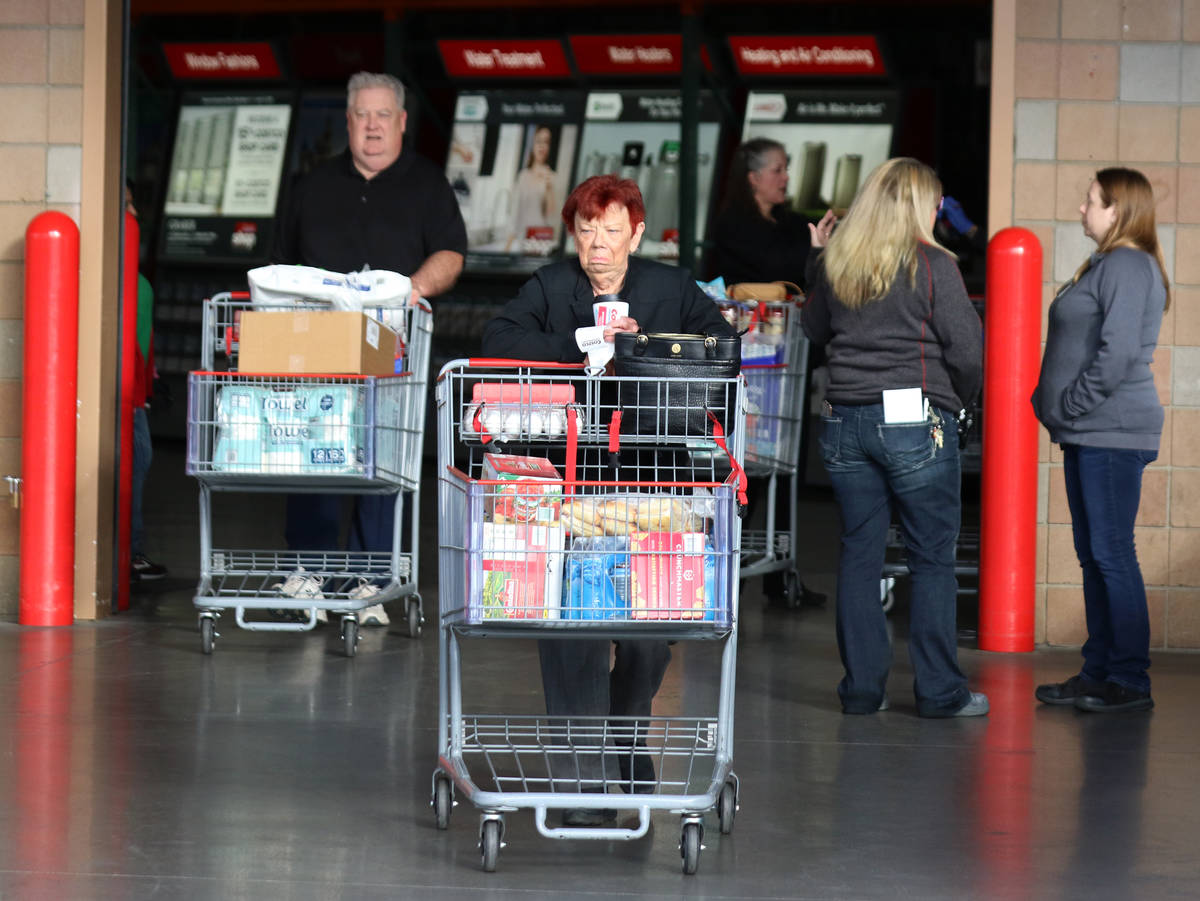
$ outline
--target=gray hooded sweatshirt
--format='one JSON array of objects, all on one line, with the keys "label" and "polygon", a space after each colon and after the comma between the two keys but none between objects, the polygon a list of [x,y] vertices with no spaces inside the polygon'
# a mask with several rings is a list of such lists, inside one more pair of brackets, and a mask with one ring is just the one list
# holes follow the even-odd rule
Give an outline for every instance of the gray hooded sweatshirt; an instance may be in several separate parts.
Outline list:
[{"label": "gray hooded sweatshirt", "polygon": [[1063,287],[1050,306],[1045,350],[1039,380],[1032,397],[1034,412],[1056,443],[1115,448],[1158,451],[1164,417],[1150,369],[1166,302],[1166,291],[1155,257],[1136,249],[1120,247],[1106,253],[1093,253],[1090,268],[1074,283]]}]

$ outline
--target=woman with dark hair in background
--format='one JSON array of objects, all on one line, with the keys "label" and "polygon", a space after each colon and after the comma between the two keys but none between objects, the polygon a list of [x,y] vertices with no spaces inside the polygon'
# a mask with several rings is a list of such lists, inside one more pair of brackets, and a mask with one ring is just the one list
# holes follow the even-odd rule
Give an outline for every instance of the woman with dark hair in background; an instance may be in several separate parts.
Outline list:
[{"label": "woman with dark hair in background", "polygon": [[[788,204],[788,160],[784,146],[775,140],[762,137],[743,142],[735,152],[723,206],[714,224],[711,275],[723,277],[727,285],[742,282],[790,281],[802,287],[810,240],[807,219],[791,210]],[[763,577],[763,592],[770,606],[823,606],[827,596],[810,589],[801,582],[798,598],[786,598],[783,571],[773,571]],[[777,506],[776,530],[787,531],[790,527],[790,504],[782,503]],[[751,486],[751,515],[765,489],[765,479],[755,478]],[[806,442],[802,442],[800,466],[804,465]]]},{"label": "woman with dark hair in background", "polygon": [[728,283],[784,280],[794,282],[802,287],[810,238],[806,219],[789,208],[788,200],[788,158],[783,144],[767,138],[755,138],[741,144],[735,151],[724,202],[713,228],[713,250],[710,269]]},{"label": "woman with dark hair in background", "polygon": [[845,674],[837,688],[845,714],[869,714],[888,708],[887,682],[893,654],[878,591],[893,506],[899,517],[911,578],[909,649],[917,714],[926,718],[986,715],[990,706],[985,694],[970,691],[957,661],[955,553],[961,518],[960,465],[955,416],[977,396],[982,382],[982,329],[952,255],[935,242],[932,231],[942,197],[941,183],[931,168],[909,157],[888,160],[869,175],[836,233],[832,211],[812,228],[812,245],[826,248],[810,260],[810,289],[801,320],[810,340],[827,347],[829,378],[822,419],[821,451],[841,512],[842,528],[837,587],[837,637]]},{"label": "woman with dark hair in background", "polygon": [[1062,449],[1064,473],[1076,552],[1081,566],[1088,637],[1082,648],[1083,667],[1065,682],[1038,686],[1035,695],[1041,702],[1095,712],[1145,711],[1153,707],[1148,673],[1150,629],[1144,582],[1136,554],[1134,532],[1144,468],[1157,457],[1164,417],[1150,368],[1169,295],[1165,265],[1156,232],[1154,191],[1143,173],[1123,167],[1098,171],[1080,208],[1084,233],[1099,245],[1049,307],[1047,337],[1039,381],[1032,398],[1035,414]]}]

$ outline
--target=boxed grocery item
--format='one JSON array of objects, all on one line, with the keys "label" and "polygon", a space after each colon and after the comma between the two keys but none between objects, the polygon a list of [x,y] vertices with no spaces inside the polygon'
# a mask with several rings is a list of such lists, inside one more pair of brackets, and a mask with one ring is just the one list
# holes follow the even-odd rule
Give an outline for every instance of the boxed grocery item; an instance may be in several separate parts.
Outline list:
[{"label": "boxed grocery item", "polygon": [[242,372],[385,375],[393,374],[398,345],[395,332],[361,312],[296,310],[292,311],[244,311],[240,318],[238,369]]},{"label": "boxed grocery item", "polygon": [[654,620],[692,620],[711,619],[713,614],[713,580],[706,577],[706,549],[704,532],[634,532],[629,537],[630,600],[633,619]]},{"label": "boxed grocery item", "polygon": [[495,523],[558,523],[564,485],[563,478],[549,460],[542,458],[488,453],[484,455],[483,481],[499,481],[503,484],[485,486],[485,518]]},{"label": "boxed grocery item", "polygon": [[478,597],[473,599],[468,618],[473,622],[498,619],[559,619],[562,593],[564,530],[558,525],[516,524],[501,524],[484,522],[482,531],[481,584]]}]

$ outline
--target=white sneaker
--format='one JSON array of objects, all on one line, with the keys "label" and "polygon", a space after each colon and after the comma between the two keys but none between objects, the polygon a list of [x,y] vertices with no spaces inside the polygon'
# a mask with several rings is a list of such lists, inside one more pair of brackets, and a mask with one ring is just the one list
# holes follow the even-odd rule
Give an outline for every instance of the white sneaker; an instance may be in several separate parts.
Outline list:
[{"label": "white sneaker", "polygon": [[[365,608],[357,613],[358,622],[365,626],[371,626],[384,627],[390,624],[390,620],[382,604],[376,604]],[[354,600],[370,598],[380,593],[380,587],[372,582],[362,581],[359,586],[350,593],[349,597]]]},{"label": "white sneaker", "polygon": [[303,567],[298,567],[297,571],[289,575],[285,581],[271,586],[273,590],[290,597],[302,599],[323,599],[324,595],[320,589],[324,580],[315,575],[307,574]]}]

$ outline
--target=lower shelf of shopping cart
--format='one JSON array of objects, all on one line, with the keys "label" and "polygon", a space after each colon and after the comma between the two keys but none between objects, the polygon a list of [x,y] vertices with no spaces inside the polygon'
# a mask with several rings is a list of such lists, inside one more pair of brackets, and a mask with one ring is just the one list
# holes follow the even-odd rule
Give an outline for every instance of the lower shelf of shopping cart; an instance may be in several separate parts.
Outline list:
[{"label": "lower shelf of shopping cart", "polygon": [[[202,652],[210,655],[215,647],[217,619],[223,611],[233,610],[238,627],[253,631],[298,632],[314,629],[323,614],[329,619],[340,618],[341,633],[347,656],[355,656],[358,639],[357,613],[371,606],[404,600],[409,635],[418,638],[424,621],[420,596],[411,577],[411,557],[377,552],[306,552],[214,549],[202,561],[201,577],[194,600],[199,616]],[[269,618],[275,612],[291,614],[285,618]],[[261,612],[263,619],[252,615]]]},{"label": "lower shelf of shopping cart", "polygon": [[[493,872],[503,842],[505,813],[531,810],[539,833],[551,839],[635,840],[647,835],[653,811],[680,816],[680,849],[683,873],[692,875],[697,870],[707,814],[714,813],[721,834],[732,833],[740,785],[729,760],[728,736],[721,736],[717,717],[653,717],[645,721],[628,717],[462,716],[457,727],[451,717],[446,725],[450,739],[434,773],[432,804],[438,829],[447,829],[457,793],[480,810],[480,845],[482,869]],[[614,825],[558,826],[553,823],[560,811],[616,811]],[[587,757],[590,769],[579,765]]]}]

